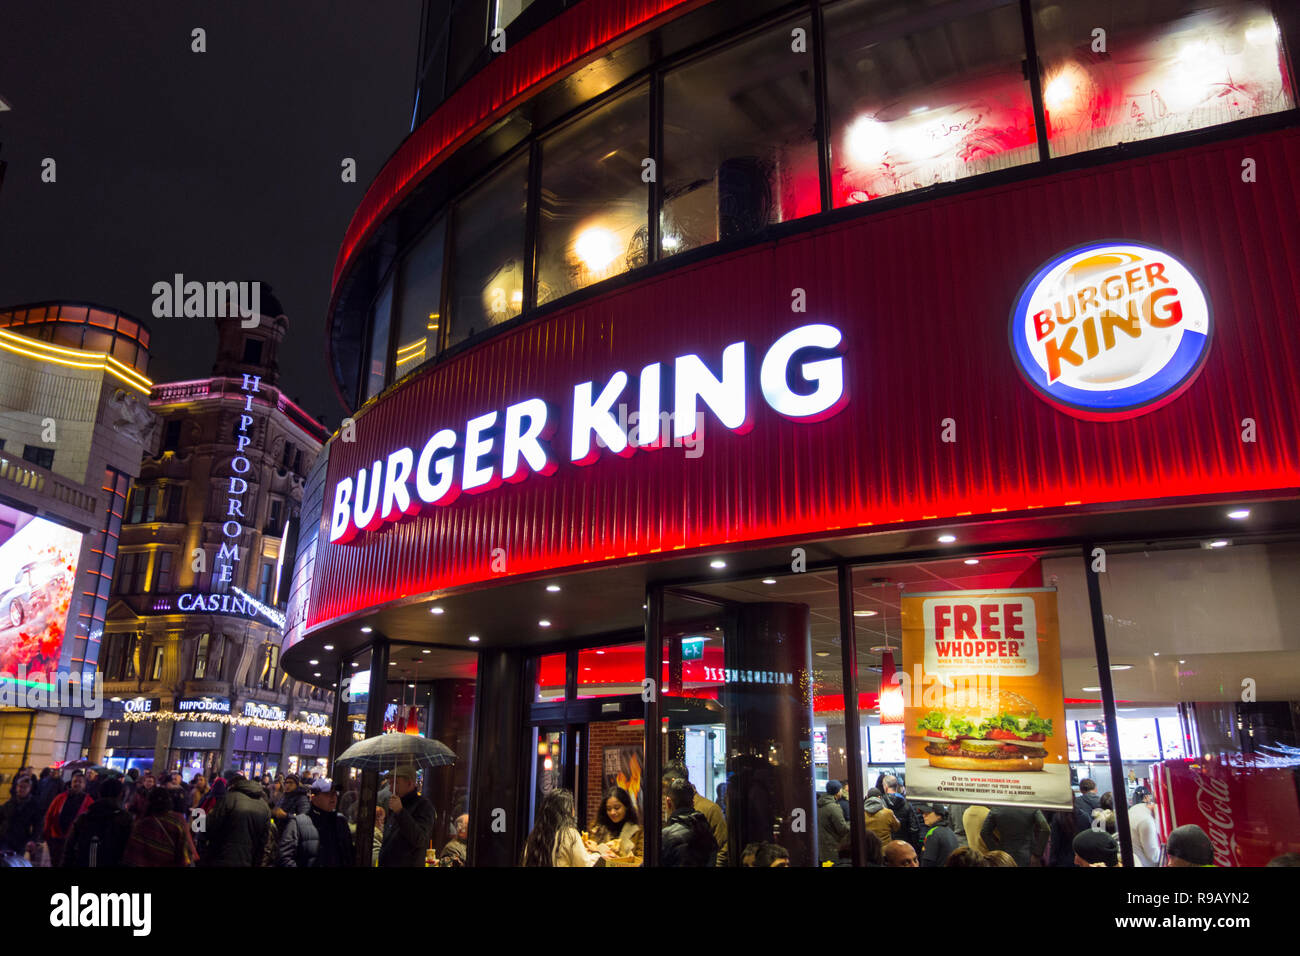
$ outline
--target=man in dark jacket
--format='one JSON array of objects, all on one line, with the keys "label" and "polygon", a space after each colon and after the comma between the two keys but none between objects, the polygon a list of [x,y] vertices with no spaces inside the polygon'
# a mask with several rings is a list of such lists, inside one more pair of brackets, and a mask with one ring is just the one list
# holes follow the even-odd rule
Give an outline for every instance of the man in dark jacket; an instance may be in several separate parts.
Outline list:
[{"label": "man in dark jacket", "polygon": [[958,848],[959,844],[956,836],[948,822],[948,812],[945,806],[937,804],[917,804],[914,809],[921,815],[925,828],[920,863],[920,867],[941,867],[945,865],[949,856]]},{"label": "man in dark jacket", "polygon": [[292,868],[355,866],[356,860],[352,838],[345,818],[336,811],[338,794],[332,787],[331,781],[322,777],[314,780],[310,788],[310,806],[308,811],[291,818],[284,824],[279,841],[279,865]]},{"label": "man in dark jacket", "polygon": [[0,807],[0,850],[8,850],[20,855],[25,854],[28,843],[40,840],[43,823],[43,812],[34,793],[35,779],[29,775],[18,775],[10,787],[11,798]]},{"label": "man in dark jacket", "polygon": [[379,867],[423,867],[432,838],[435,816],[432,804],[417,791],[415,769],[404,765],[393,772],[393,793],[388,800],[387,807],[389,820],[379,858]]},{"label": "man in dark jacket", "polygon": [[1040,810],[1006,806],[996,806],[991,808],[982,826],[980,836],[989,851],[1003,850],[1013,857],[1018,867],[1030,866],[1031,857],[1041,857],[1045,851],[1050,830],[1046,819]]},{"label": "man in dark jacket", "polygon": [[1093,811],[1099,809],[1101,803],[1096,784],[1092,779],[1084,778],[1079,781],[1079,794],[1074,800],[1076,819],[1076,833],[1079,833],[1091,827]]},{"label": "man in dark jacket", "polygon": [[849,825],[840,809],[838,796],[841,789],[840,783],[835,780],[828,780],[824,794],[819,795],[817,801],[817,813],[819,862],[835,861],[838,857],[838,850],[841,839],[849,830]]},{"label": "man in dark jacket", "polygon": [[895,775],[883,775],[878,782],[878,787],[883,791],[885,804],[894,814],[901,826],[895,838],[905,840],[912,844],[917,853],[921,852],[923,844],[922,826],[918,813],[907,801],[901,791],[898,779]]},{"label": "man in dark jacket", "polygon": [[232,774],[227,792],[221,803],[215,807],[206,822],[206,849],[201,856],[209,867],[253,867],[261,864],[269,836],[271,819],[269,809],[265,801],[261,785],[238,774]]},{"label": "man in dark jacket", "polygon": [[123,788],[120,780],[112,778],[101,783],[100,796],[87,811],[76,818],[65,844],[62,862],[63,867],[87,867],[110,868],[119,866],[132,830],[132,817],[120,804]]},{"label": "man in dark jacket", "polygon": [[688,780],[678,778],[664,782],[663,797],[670,814],[661,831],[661,865],[667,867],[710,867],[715,864],[718,846],[706,816],[693,808],[695,790]]}]

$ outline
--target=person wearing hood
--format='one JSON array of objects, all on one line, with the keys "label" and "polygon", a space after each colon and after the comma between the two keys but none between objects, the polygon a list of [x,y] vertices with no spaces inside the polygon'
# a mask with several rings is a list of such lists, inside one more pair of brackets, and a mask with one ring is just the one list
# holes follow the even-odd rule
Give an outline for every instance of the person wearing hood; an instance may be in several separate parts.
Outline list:
[{"label": "person wearing hood", "polygon": [[891,809],[885,805],[883,792],[876,788],[871,788],[864,805],[867,830],[875,835],[883,846],[893,840],[901,827],[901,823]]},{"label": "person wearing hood", "polygon": [[299,778],[293,773],[285,777],[283,794],[273,812],[274,818],[281,827],[285,826],[290,819],[308,811],[310,807],[310,797],[306,789],[301,786]]},{"label": "person wearing hood", "polygon": [[943,804],[915,804],[914,809],[921,814],[925,830],[923,840],[923,847],[920,859],[920,867],[941,867],[945,865],[949,856],[959,847],[959,842],[948,821],[948,810]]},{"label": "person wearing hood", "polygon": [[62,859],[65,841],[77,817],[86,811],[93,805],[94,801],[85,790],[85,777],[81,771],[74,771],[67,790],[54,797],[45,813],[43,834],[48,844],[52,865],[59,865]]},{"label": "person wearing hood", "polygon": [[839,796],[841,785],[838,780],[829,780],[823,793],[817,797],[817,811],[819,862],[825,863],[837,860],[840,841],[849,830],[849,825],[840,809]]},{"label": "person wearing hood", "polygon": [[206,846],[202,857],[210,867],[253,867],[261,864],[271,830],[271,813],[265,801],[260,783],[249,780],[237,773],[230,773],[226,795],[208,816],[206,827]]},{"label": "person wearing hood", "polygon": [[923,845],[923,827],[916,808],[909,804],[904,795],[898,777],[892,774],[882,774],[878,780],[877,787],[882,792],[885,805],[891,810],[900,823],[900,830],[896,838],[910,842],[920,855]]},{"label": "person wearing hood", "polygon": [[62,862],[63,867],[87,867],[112,868],[120,866],[123,855],[131,834],[133,822],[132,817],[121,805],[123,786],[120,780],[114,778],[105,781],[101,786],[99,799],[94,802],[87,811],[76,818],[65,843]]},{"label": "person wearing hood", "polygon": [[[663,800],[669,815],[661,833],[661,865],[667,867],[709,867],[714,865],[718,849],[717,842],[705,816],[694,808],[695,789],[687,779],[676,778],[663,782]],[[832,808],[841,819],[838,809]]]}]

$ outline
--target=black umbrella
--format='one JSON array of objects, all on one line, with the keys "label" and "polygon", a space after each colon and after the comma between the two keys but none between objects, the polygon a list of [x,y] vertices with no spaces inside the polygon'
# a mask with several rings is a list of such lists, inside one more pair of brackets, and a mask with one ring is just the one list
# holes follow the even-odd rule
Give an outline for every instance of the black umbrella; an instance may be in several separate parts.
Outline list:
[{"label": "black umbrella", "polygon": [[338,769],[353,768],[364,771],[384,771],[406,766],[421,769],[450,765],[456,761],[456,754],[438,740],[402,733],[390,733],[370,738],[350,746],[335,762]]}]

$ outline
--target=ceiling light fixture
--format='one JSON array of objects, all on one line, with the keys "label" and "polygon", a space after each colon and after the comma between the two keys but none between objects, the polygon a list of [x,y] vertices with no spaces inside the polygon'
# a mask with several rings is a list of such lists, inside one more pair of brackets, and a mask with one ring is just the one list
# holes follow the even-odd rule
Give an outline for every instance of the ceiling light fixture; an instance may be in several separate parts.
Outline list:
[{"label": "ceiling light fixture", "polygon": [[957,540],[955,535],[949,534],[943,534],[938,537],[938,541],[941,543],[948,544],[953,543]]},{"label": "ceiling light fixture", "polygon": [[1241,520],[1249,517],[1250,513],[1249,509],[1238,509],[1227,513],[1227,517],[1236,520]]},{"label": "ceiling light fixture", "polygon": [[766,585],[774,585],[778,582],[773,578],[762,578],[762,583]]},{"label": "ceiling light fixture", "polygon": [[556,584],[551,584],[546,587],[547,591],[552,593],[561,592],[561,587]]},{"label": "ceiling light fixture", "polygon": [[721,559],[715,559],[710,562],[710,567],[717,569],[721,569],[727,566],[725,561]]}]

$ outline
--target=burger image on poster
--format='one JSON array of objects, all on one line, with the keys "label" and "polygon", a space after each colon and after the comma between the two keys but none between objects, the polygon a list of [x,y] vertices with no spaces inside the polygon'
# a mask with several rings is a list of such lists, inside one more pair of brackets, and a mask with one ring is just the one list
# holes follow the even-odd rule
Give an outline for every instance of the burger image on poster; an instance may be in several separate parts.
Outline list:
[{"label": "burger image on poster", "polygon": [[925,752],[930,766],[944,769],[1007,772],[1042,771],[1048,754],[1044,744],[1054,731],[1052,719],[1040,717],[1034,704],[1023,695],[1005,691],[972,694],[955,691],[946,693],[940,706],[931,710],[919,721],[916,729],[926,740]]},{"label": "burger image on poster", "polygon": [[1037,394],[1064,413],[1090,420],[1115,420],[1135,417],[1154,410],[1177,398],[1195,380],[1209,350],[1212,317],[1204,290],[1188,267],[1169,253],[1153,247],[1121,241],[1101,241],[1065,251],[1041,266],[1025,285],[1017,299],[1010,320],[1011,349],[1020,373]]}]

